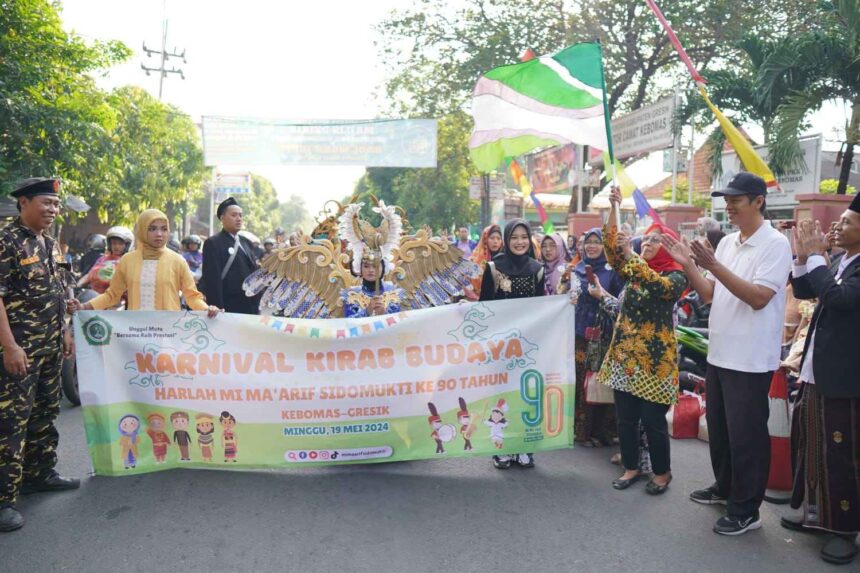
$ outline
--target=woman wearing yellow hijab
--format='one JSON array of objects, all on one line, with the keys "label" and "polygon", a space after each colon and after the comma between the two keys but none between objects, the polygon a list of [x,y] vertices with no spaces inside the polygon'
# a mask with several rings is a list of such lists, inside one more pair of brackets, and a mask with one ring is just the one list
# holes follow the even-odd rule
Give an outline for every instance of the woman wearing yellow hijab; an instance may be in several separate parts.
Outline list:
[{"label": "woman wearing yellow hijab", "polygon": [[128,293],[127,310],[158,310],[181,311],[180,294],[184,295],[189,307],[194,310],[208,310],[210,319],[220,312],[218,308],[207,304],[203,295],[197,289],[188,265],[180,255],[166,248],[169,237],[169,228],[167,216],[157,209],[148,209],[139,216],[135,229],[136,248],[122,257],[117,265],[109,287],[104,293],[81,306],[82,310],[104,310],[117,304],[124,294]]}]

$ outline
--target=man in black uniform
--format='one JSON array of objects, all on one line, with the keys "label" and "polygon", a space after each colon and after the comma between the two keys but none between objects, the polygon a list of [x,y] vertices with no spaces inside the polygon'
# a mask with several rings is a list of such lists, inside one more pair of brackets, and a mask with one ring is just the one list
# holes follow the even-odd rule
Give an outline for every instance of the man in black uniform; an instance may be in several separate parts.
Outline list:
[{"label": "man in black uniform", "polygon": [[259,297],[246,297],[242,286],[245,279],[259,267],[258,258],[250,241],[238,234],[243,225],[243,210],[232,196],[218,206],[216,213],[223,227],[221,232],[207,239],[203,246],[202,278],[199,285],[209,304],[222,308],[228,313],[259,314]]},{"label": "man in black uniform", "polygon": [[58,435],[53,423],[59,412],[60,390],[59,379],[63,357],[74,354],[74,344],[64,322],[66,286],[62,266],[65,262],[55,240],[44,233],[53,223],[60,207],[58,179],[32,178],[20,182],[11,195],[18,199],[19,218],[0,232],[0,346],[3,350],[0,368],[0,531],[10,531],[23,527],[24,519],[14,506],[19,493],[67,490],[79,487],[79,480],[61,477],[55,470]]}]

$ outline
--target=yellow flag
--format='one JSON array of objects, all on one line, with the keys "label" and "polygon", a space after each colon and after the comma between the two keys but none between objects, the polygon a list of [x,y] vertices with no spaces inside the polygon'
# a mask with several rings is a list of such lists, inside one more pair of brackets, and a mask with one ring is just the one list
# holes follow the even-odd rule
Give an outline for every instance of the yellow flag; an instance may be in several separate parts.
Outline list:
[{"label": "yellow flag", "polygon": [[736,152],[745,170],[758,176],[765,180],[767,187],[778,187],[777,181],[768,166],[756,152],[750,143],[732,123],[714,105],[710,100],[703,86],[699,84],[699,90],[706,103],[715,115],[726,138]]}]

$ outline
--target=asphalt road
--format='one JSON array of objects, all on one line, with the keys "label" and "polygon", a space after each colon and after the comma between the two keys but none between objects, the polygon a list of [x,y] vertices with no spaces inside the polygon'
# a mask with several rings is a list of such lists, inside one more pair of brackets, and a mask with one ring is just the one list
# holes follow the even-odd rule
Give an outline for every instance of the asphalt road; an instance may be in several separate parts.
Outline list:
[{"label": "asphalt road", "polygon": [[[176,470],[121,478],[87,477],[77,492],[28,496],[18,504],[29,523],[20,531],[0,535],[0,570],[5,573],[64,571],[98,572],[169,571],[317,571],[502,572],[509,571],[766,572],[848,570],[827,565],[818,558],[820,538],[781,529],[778,517],[792,513],[788,506],[763,506],[764,528],[736,538],[719,537],[710,530],[721,511],[715,507],[703,507],[686,499],[690,491],[711,484],[707,445],[694,441],[672,441],[674,481],[664,497],[647,496],[643,481],[620,493],[609,486],[619,470],[607,462],[612,450],[579,448],[537,455],[538,468],[495,471],[488,460],[466,459],[259,472]],[[65,407],[58,422],[61,437],[59,470],[66,475],[86,476],[89,466],[79,408]]]}]

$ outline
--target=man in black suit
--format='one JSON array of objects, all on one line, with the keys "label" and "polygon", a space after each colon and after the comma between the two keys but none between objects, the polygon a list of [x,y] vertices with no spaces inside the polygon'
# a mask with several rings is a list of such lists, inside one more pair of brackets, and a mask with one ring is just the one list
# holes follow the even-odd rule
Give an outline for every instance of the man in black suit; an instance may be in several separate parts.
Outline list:
[{"label": "man in black suit", "polygon": [[792,421],[792,445],[795,457],[792,507],[804,509],[799,519],[782,518],[781,525],[796,531],[829,533],[820,555],[825,561],[837,564],[849,564],[858,554],[856,538],[860,528],[860,386],[860,220],[860,195],[844,213],[835,228],[836,245],[846,251],[828,267],[824,257],[827,241],[817,221],[814,228],[806,222],[795,230],[795,248],[797,256],[792,281],[794,296],[799,299],[818,299],[803,354],[800,377],[801,397]]},{"label": "man in black suit", "polygon": [[259,297],[247,297],[242,287],[245,278],[257,269],[259,264],[255,250],[249,240],[238,234],[243,226],[243,210],[232,196],[219,204],[216,213],[222,225],[222,231],[204,241],[203,250],[202,277],[199,285],[209,304],[225,309],[227,313],[259,314]]}]

